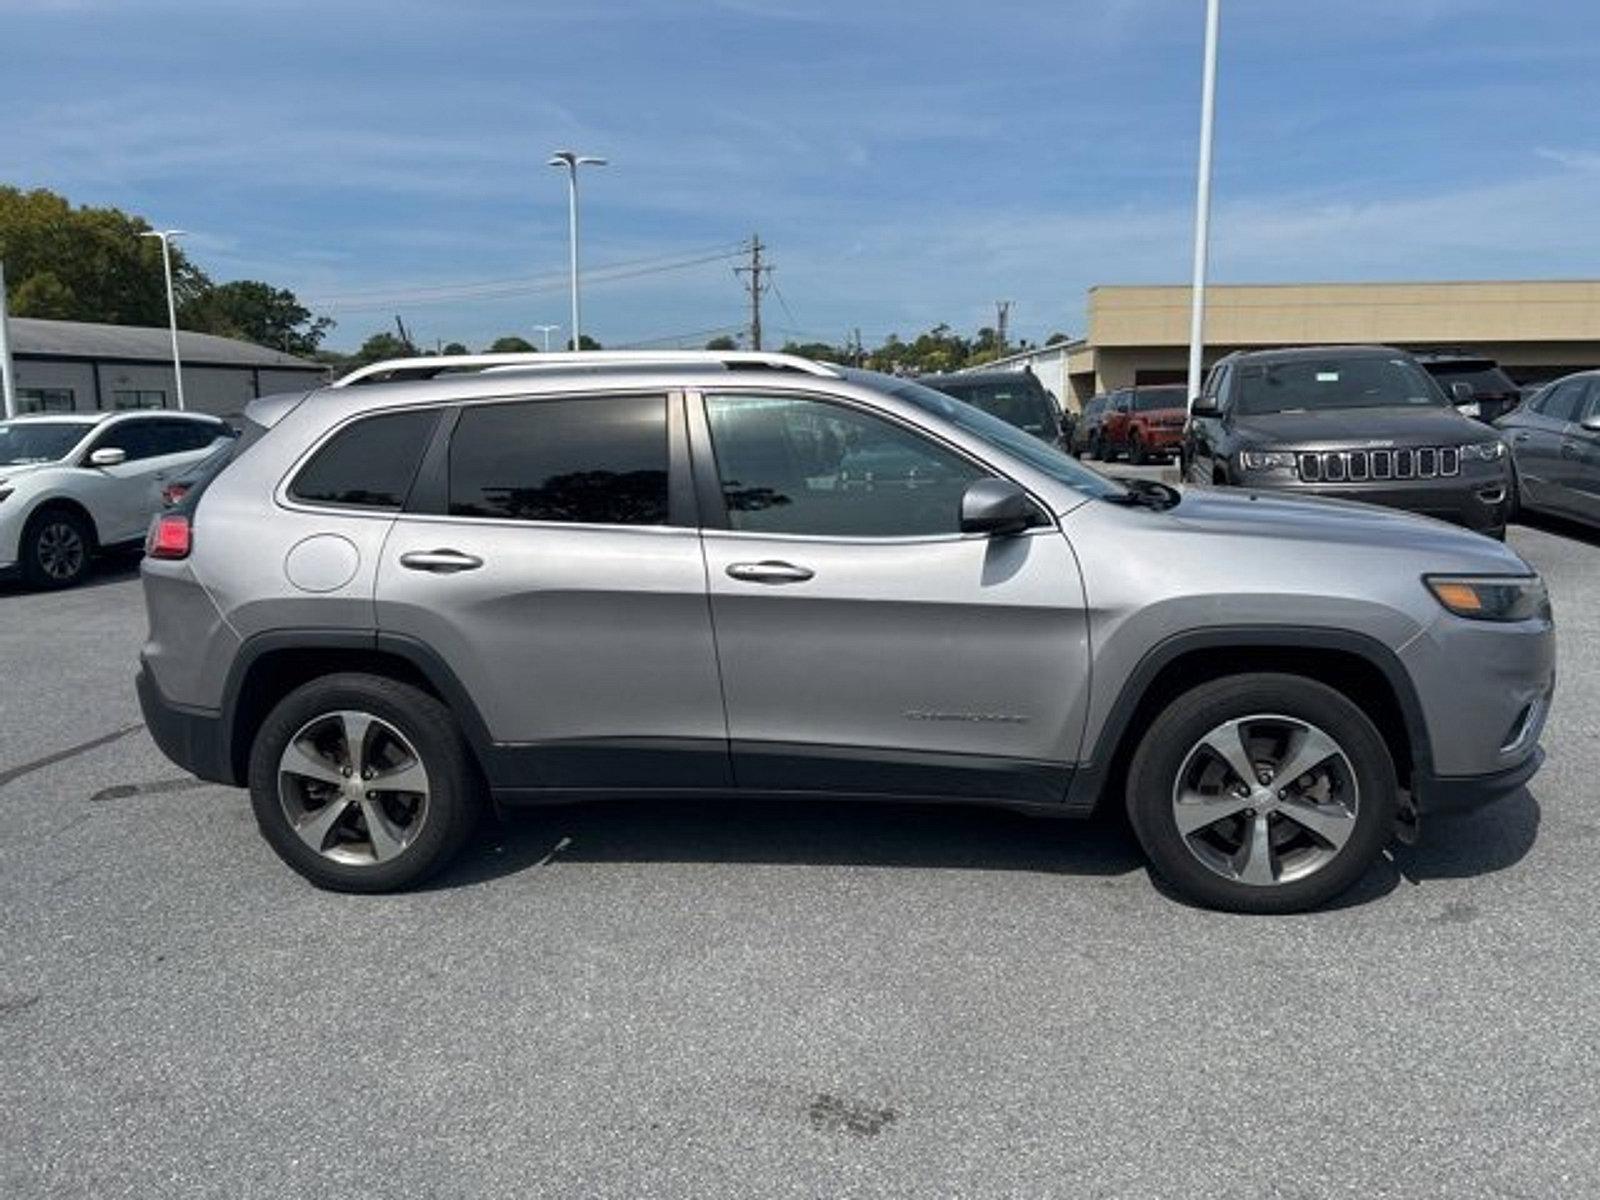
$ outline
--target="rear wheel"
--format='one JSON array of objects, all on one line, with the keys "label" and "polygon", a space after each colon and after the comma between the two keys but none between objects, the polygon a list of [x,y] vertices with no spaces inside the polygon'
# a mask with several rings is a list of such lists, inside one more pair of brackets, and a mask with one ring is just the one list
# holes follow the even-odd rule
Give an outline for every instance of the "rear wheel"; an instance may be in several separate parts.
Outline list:
[{"label": "rear wheel", "polygon": [[92,526],[80,514],[64,508],[54,508],[35,513],[26,526],[19,546],[23,575],[28,585],[48,589],[63,589],[80,583],[89,573],[94,541]]},{"label": "rear wheel", "polygon": [[1131,822],[1156,871],[1184,895],[1208,907],[1237,912],[1278,913],[1301,911],[1327,902],[1353,885],[1377,858],[1394,828],[1397,799],[1395,771],[1383,739],[1364,712],[1339,692],[1306,677],[1252,673],[1197,686],[1171,703],[1150,725],[1130,765],[1126,798]]},{"label": "rear wheel", "polygon": [[264,722],[253,744],[249,776],[253,809],[262,834],[286,864],[318,886],[340,891],[383,892],[415,885],[444,866],[467,843],[483,805],[483,787],[452,713],[435,698],[412,686],[378,676],[342,673],[307,683],[282,700]]}]

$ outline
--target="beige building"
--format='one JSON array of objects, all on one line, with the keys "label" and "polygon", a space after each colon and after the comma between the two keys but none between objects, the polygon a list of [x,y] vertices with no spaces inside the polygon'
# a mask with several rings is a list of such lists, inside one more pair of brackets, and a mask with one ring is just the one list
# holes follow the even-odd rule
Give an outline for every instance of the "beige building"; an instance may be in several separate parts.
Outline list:
[{"label": "beige building", "polygon": [[[1535,382],[1600,365],[1600,280],[1566,281],[1244,285],[1214,285],[1207,289],[1206,364],[1237,349],[1310,344],[1379,343],[1413,349],[1458,349],[1495,358],[1518,383]],[[1077,409],[1092,395],[1125,385],[1184,382],[1186,374],[1191,289],[1187,286],[1102,285],[1090,289],[1086,338],[1006,360],[1029,364],[1060,400]]]}]

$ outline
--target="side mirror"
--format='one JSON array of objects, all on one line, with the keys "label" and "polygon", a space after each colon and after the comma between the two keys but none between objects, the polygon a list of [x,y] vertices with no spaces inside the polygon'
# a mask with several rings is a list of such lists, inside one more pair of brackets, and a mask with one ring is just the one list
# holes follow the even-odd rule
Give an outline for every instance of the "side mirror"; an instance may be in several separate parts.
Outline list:
[{"label": "side mirror", "polygon": [[1194,398],[1190,407],[1190,414],[1195,417],[1208,417],[1212,418],[1220,416],[1220,410],[1214,398],[1202,396]]},{"label": "side mirror", "polygon": [[128,456],[123,448],[107,447],[93,451],[89,459],[90,465],[97,467],[111,467],[123,464]]},{"label": "side mirror", "polygon": [[964,533],[983,533],[1001,535],[1020,533],[1030,526],[1033,509],[1030,500],[1022,488],[1008,480],[990,478],[976,481],[969,485],[962,496],[960,510],[960,530]]},{"label": "side mirror", "polygon": [[1471,402],[1476,399],[1476,390],[1470,382],[1462,381],[1455,381],[1450,384],[1450,394],[1453,404],[1463,404]]}]

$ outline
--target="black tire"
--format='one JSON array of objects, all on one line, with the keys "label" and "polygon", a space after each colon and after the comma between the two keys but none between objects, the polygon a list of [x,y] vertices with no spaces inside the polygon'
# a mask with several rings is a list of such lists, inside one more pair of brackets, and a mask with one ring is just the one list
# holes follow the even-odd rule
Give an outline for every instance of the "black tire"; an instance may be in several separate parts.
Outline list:
[{"label": "black tire", "polygon": [[[286,864],[317,886],[336,891],[370,893],[394,891],[413,886],[442,869],[467,844],[486,805],[484,785],[474,759],[449,708],[414,686],[379,676],[351,673],[331,675],[305,684],[284,698],[271,712],[255,735],[248,768],[252,807],[262,835]],[[366,711],[392,726],[410,742],[428,775],[427,815],[413,842],[389,861],[351,865],[326,858],[295,833],[279,792],[279,764],[292,736],[318,717],[345,710]]]},{"label": "black tire", "polygon": [[[1175,699],[1150,724],[1134,756],[1128,774],[1126,800],[1131,824],[1155,871],[1185,897],[1207,907],[1230,912],[1269,914],[1299,912],[1324,904],[1353,886],[1378,858],[1395,829],[1397,802],[1396,772],[1383,737],[1363,711],[1340,692],[1306,677],[1266,673],[1231,676],[1198,686]],[[1173,794],[1190,751],[1222,722],[1262,714],[1278,714],[1317,726],[1335,741],[1351,767],[1359,798],[1348,838],[1326,863],[1304,878],[1258,886],[1227,878],[1201,861],[1179,831],[1173,811]]]},{"label": "black tire", "polygon": [[1134,465],[1145,465],[1148,460],[1148,456],[1143,446],[1142,438],[1135,432],[1130,435],[1128,446],[1128,459]]},{"label": "black tire", "polygon": [[[32,516],[25,527],[19,546],[23,579],[30,587],[47,590],[58,590],[76,586],[89,575],[95,546],[95,534],[91,523],[72,509],[56,507],[43,509]],[[73,544],[78,548],[75,557],[67,551]]]}]

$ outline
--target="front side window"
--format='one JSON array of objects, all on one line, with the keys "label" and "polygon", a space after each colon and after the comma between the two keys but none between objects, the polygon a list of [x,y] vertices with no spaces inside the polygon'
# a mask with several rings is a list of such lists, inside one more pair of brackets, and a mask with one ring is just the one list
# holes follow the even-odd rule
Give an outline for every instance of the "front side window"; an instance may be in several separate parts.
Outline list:
[{"label": "front side window", "polygon": [[1586,380],[1574,379],[1553,385],[1539,400],[1535,410],[1542,415],[1556,421],[1570,422],[1578,419],[1586,388]]},{"label": "front side window", "polygon": [[290,486],[290,496],[303,502],[396,511],[403,506],[438,418],[438,411],[422,409],[387,413],[358,420],[339,431],[315,453]]},{"label": "front side window", "polygon": [[836,537],[907,537],[958,534],[961,497],[967,486],[987,473],[955,454],[889,422],[848,407],[801,397],[709,396],[706,403],[715,455],[730,527],[738,531]]},{"label": "front side window", "polygon": [[665,397],[651,396],[544,400],[485,405],[464,410],[452,437],[449,458],[449,509],[450,515],[532,521],[614,525],[665,525],[668,521],[669,456]]}]

